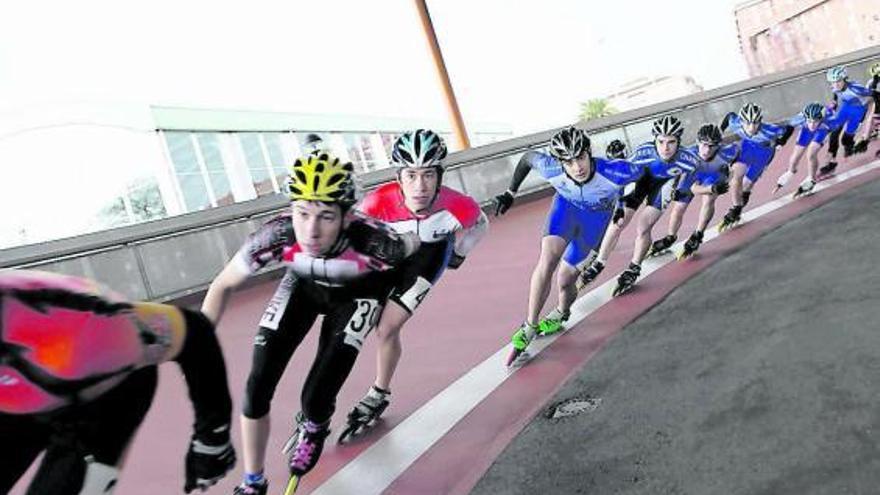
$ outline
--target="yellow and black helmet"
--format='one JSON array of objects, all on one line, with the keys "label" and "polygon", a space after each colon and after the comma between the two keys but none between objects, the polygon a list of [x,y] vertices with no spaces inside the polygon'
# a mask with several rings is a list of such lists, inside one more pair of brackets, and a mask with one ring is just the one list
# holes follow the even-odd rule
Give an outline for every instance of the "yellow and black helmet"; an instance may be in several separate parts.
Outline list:
[{"label": "yellow and black helmet", "polygon": [[350,162],[343,163],[340,159],[326,152],[311,154],[305,157],[297,158],[291,167],[287,183],[288,196],[292,200],[318,201],[326,203],[337,203],[344,208],[352,206],[356,201],[356,189],[353,166]]}]

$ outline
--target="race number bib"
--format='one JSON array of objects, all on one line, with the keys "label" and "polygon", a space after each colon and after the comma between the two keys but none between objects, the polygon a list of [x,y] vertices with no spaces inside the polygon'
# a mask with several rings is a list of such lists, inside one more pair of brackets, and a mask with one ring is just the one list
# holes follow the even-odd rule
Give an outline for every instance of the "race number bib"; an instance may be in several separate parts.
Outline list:
[{"label": "race number bib", "polygon": [[360,351],[367,336],[372,329],[378,322],[381,307],[378,301],[374,299],[355,299],[356,307],[349,321],[346,325],[344,330],[345,334],[344,343],[350,345]]},{"label": "race number bib", "polygon": [[413,285],[403,294],[399,298],[402,303],[412,312],[418,307],[427,295],[433,286],[429,281],[422,277],[418,277]]}]

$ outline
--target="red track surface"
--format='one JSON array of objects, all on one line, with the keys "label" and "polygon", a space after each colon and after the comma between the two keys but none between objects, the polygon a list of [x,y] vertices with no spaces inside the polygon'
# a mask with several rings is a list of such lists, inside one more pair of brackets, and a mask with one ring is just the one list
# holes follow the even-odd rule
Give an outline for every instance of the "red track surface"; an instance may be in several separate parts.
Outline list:
[{"label": "red track surface", "polygon": [[[518,206],[505,216],[493,221],[489,235],[474,251],[460,271],[449,271],[404,330],[404,355],[393,383],[394,399],[381,424],[360,441],[346,447],[329,443],[317,468],[304,481],[299,493],[309,492],[440,391],[509,342],[511,332],[524,318],[529,278],[539,251],[540,234],[549,202],[545,199]],[[467,493],[504,447],[573,371],[600,349],[610,336],[664,297],[673,288],[726,253],[784,221],[822,203],[858,183],[879,177],[875,171],[789,206],[731,232],[701,250],[702,257],[688,263],[670,265],[643,281],[631,295],[606,305],[552,345],[534,361],[502,385],[401,476],[388,490],[393,493]],[[137,437],[116,493],[128,495],[178,492],[183,485],[183,457],[191,429],[192,416],[183,381],[172,364],[162,368],[159,390],[154,405]],[[237,415],[250,363],[251,342],[264,305],[274,290],[274,282],[241,291],[234,297],[219,330],[226,357]],[[267,475],[279,491],[287,473],[279,451],[289,432],[292,414],[299,409],[300,385],[314,356],[317,332],[312,333],[293,357],[272,406],[273,432],[269,445]],[[358,364],[339,397],[333,427],[338,433],[346,414],[372,383],[375,366],[375,345],[369,338]],[[767,202],[775,179],[785,168],[790,150],[782,151],[755,189],[750,207]],[[633,234],[631,227],[624,234],[598,284],[618,274],[629,261]],[[210,493],[229,493],[242,476],[241,460],[234,472]],[[697,201],[688,212],[679,237],[686,238],[695,223],[698,206]],[[876,146],[868,153],[841,165],[842,171],[869,162]],[[718,202],[716,220],[726,211],[730,201],[727,195]],[[665,216],[655,230],[655,236],[665,234]],[[784,191],[787,195],[796,186],[800,177]],[[236,445],[240,445],[237,423],[234,428]],[[23,482],[11,493],[23,493]]]}]

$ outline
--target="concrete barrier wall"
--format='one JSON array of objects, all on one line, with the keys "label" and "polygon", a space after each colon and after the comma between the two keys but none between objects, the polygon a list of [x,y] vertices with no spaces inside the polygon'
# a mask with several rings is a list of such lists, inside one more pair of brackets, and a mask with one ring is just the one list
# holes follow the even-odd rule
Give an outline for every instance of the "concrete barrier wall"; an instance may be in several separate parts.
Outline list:
[{"label": "concrete barrier wall", "polygon": [[[268,218],[286,207],[287,201],[281,195],[215,209],[37,245],[0,250],[0,268],[29,268],[89,277],[106,284],[134,299],[162,301],[176,299],[202,291],[236,251],[246,236]],[[796,114],[810,101],[827,101],[830,93],[823,73],[830,66],[846,65],[852,80],[863,82],[867,65],[880,57],[878,46],[800,68],[743,82],[645,108],[581,124],[590,133],[594,148],[599,154],[612,139],[622,139],[630,148],[651,139],[651,122],[660,114],[675,113],[686,125],[685,142],[693,141],[698,126],[706,122],[719,122],[727,112],[736,110],[748,100],[761,104],[769,121],[786,119]],[[446,161],[445,183],[470,195],[485,204],[506,188],[515,165],[526,150],[543,148],[554,129],[453,154]],[[381,170],[361,177],[362,184],[369,189],[394,178],[391,170]],[[533,173],[523,185],[523,191],[537,191],[547,186]]]}]

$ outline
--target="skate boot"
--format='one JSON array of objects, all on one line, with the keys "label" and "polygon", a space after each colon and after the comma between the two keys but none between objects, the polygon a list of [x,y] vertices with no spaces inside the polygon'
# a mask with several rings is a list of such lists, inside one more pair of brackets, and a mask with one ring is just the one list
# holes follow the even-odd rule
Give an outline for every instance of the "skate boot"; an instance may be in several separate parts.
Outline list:
[{"label": "skate boot", "polygon": [[685,243],[683,248],[678,257],[679,260],[683,260],[688,258],[692,256],[699,248],[703,240],[703,231],[694,231]]},{"label": "skate boot", "polygon": [[317,463],[322,452],[325,440],[330,432],[329,425],[329,421],[320,424],[307,420],[299,427],[299,436],[288,460],[288,464],[291,476],[302,476],[308,473]]},{"label": "skate boot", "polygon": [[517,359],[520,355],[524,353],[530,342],[534,339],[538,332],[538,327],[534,325],[534,327],[527,323],[523,323],[519,329],[511,336],[512,350],[507,359],[506,364],[507,366],[511,366]]},{"label": "skate boot", "polygon": [[252,484],[242,483],[234,488],[233,495],[267,495],[268,483]]},{"label": "skate boot", "polygon": [[540,321],[538,327],[538,333],[543,336],[550,335],[558,332],[563,329],[563,324],[570,318],[570,311],[563,312],[557,308],[546,315],[545,318]]},{"label": "skate boot", "polygon": [[604,268],[604,264],[597,260],[584,270],[578,278],[576,285],[577,290],[579,291],[596,279],[600,275]]},{"label": "skate boot", "polygon": [[338,439],[338,443],[343,443],[348,440],[358,436],[374,426],[384,411],[390,403],[391,394],[390,391],[383,390],[373,385],[368,392],[352,410],[348,415],[346,427],[341,433]]},{"label": "skate boot", "polygon": [[819,168],[819,177],[822,178],[832,175],[835,171],[838,165],[837,161],[829,161],[827,164]]},{"label": "skate boot", "polygon": [[777,193],[781,189],[790,181],[794,174],[790,171],[785,171],[777,180],[776,186],[774,187],[773,194]]},{"label": "skate boot", "polygon": [[673,235],[668,235],[664,237],[653,242],[650,249],[648,256],[653,257],[659,256],[667,253],[675,242],[677,240],[677,236]]},{"label": "skate boot", "polygon": [[294,425],[293,431],[287,440],[282,448],[282,454],[286,454],[295,447],[297,441],[299,436],[301,426],[305,422],[305,418],[303,412],[299,410],[294,416],[293,421]]},{"label": "skate boot", "polygon": [[615,297],[621,296],[631,291],[634,286],[636,281],[640,275],[641,269],[640,265],[630,263],[629,267],[620,274],[617,281],[617,285],[612,294]]},{"label": "skate boot", "polygon": [[815,186],[815,182],[809,178],[800,184],[798,188],[794,193],[792,197],[796,199],[800,197],[812,194]]},{"label": "skate boot", "polygon": [[741,220],[742,206],[734,205],[729,210],[725,215],[722,220],[718,227],[718,232],[723,232],[735,226]]}]

